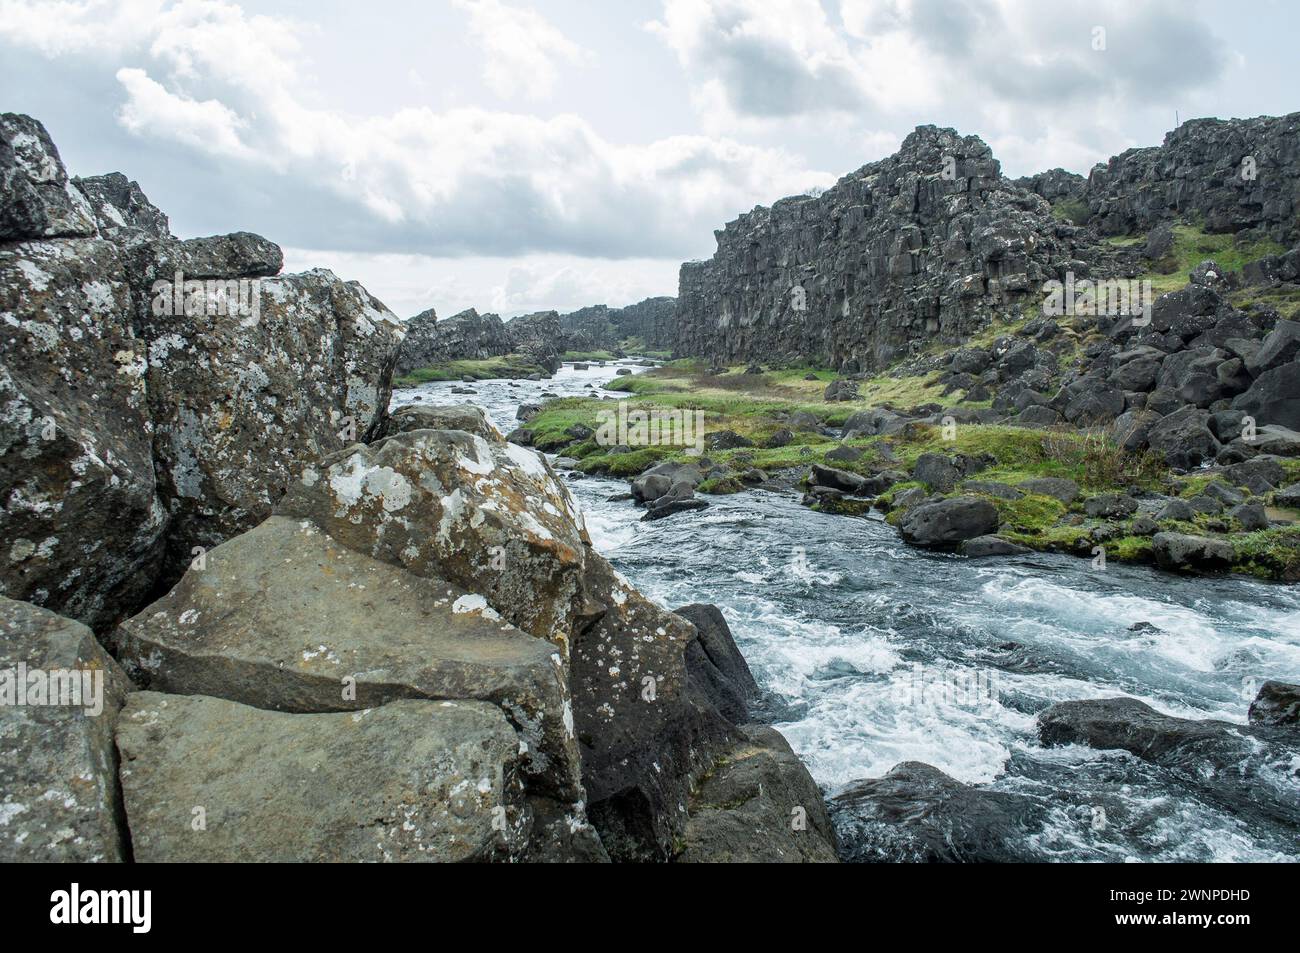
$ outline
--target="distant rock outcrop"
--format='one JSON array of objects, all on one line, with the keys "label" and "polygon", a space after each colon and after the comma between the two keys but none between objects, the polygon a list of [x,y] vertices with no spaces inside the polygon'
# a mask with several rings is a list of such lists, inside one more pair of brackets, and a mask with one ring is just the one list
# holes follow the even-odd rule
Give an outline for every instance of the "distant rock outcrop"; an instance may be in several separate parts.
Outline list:
[{"label": "distant rock outcrop", "polygon": [[1059,277],[1077,258],[1095,256],[1081,230],[1055,219],[1045,198],[1005,180],[989,148],[980,139],[926,125],[908,136],[897,154],[863,167],[820,195],[792,197],[747,213],[717,233],[718,251],[710,261],[686,263],[681,269],[674,350],[721,361],[806,360],[852,372],[883,367],[937,340],[956,345],[988,322],[994,313],[1013,314],[1038,304],[1044,281]]},{"label": "distant rock outcrop", "polygon": [[513,347],[511,338],[499,316],[492,314],[481,315],[472,308],[440,321],[432,308],[404,322],[406,333],[395,368],[395,374],[406,375],[417,369],[460,360],[483,360],[508,354]]}]

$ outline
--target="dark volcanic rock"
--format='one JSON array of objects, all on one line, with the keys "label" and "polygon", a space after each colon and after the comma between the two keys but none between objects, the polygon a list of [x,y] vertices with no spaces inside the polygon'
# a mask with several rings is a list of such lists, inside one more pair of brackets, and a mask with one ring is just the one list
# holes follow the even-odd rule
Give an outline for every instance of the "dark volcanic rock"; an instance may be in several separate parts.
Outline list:
[{"label": "dark volcanic rock", "polygon": [[859,372],[880,368],[936,339],[955,344],[993,315],[1030,307],[1045,280],[1053,278],[1084,251],[1063,236],[1046,200],[1002,177],[998,163],[982,140],[925,125],[908,136],[898,153],[850,174],[818,197],[797,196],[745,214],[717,233],[719,250],[710,261],[684,264],[680,273],[675,352],[729,361],[800,359]]},{"label": "dark volcanic rock", "polygon": [[934,547],[953,547],[964,541],[996,533],[999,525],[999,517],[996,507],[987,500],[974,497],[954,497],[935,502],[922,504],[908,510],[899,523],[900,532],[905,540],[916,545]]},{"label": "dark volcanic rock", "polygon": [[440,321],[433,308],[405,321],[405,335],[395,367],[396,375],[406,375],[419,368],[428,367],[457,360],[481,360],[504,355],[511,351],[512,343],[499,317],[494,314],[480,315],[474,308]]},{"label": "dark volcanic rock", "polygon": [[1027,839],[1044,826],[1043,809],[1027,797],[979,789],[960,783],[933,766],[917,762],[903,762],[881,778],[856,782],[833,800],[830,809],[841,839],[843,859],[851,862],[968,863],[1026,862],[1039,858]]},{"label": "dark volcanic rock", "polygon": [[1300,686],[1271,680],[1263,684],[1249,709],[1249,720],[1251,724],[1278,726],[1300,726]]},{"label": "dark volcanic rock", "polygon": [[[131,686],[125,674],[83,625],[27,603],[0,598],[0,670],[6,673],[5,703],[0,706],[0,862],[114,862],[128,859],[129,848],[121,815],[121,797],[117,779],[118,755],[113,743],[113,729]],[[62,671],[74,676],[80,704],[18,704],[11,694],[20,664],[48,674]]]},{"label": "dark volcanic rock", "polygon": [[1290,430],[1300,430],[1300,360],[1277,367],[1262,374],[1247,391],[1233,401],[1232,407],[1253,417],[1259,426],[1278,425]]},{"label": "dark volcanic rock", "polygon": [[1300,235],[1293,185],[1300,175],[1300,112],[1285,116],[1227,120],[1203,119],[1188,120],[1166,135],[1163,146],[1128,150],[1092,171],[1084,196],[1096,224],[1105,234],[1134,234],[1148,231],[1158,224],[1194,214],[1201,215],[1209,232],[1236,232],[1249,229],[1290,246]]},{"label": "dark volcanic rock", "polygon": [[759,696],[760,690],[749,669],[720,610],[715,606],[707,604],[692,604],[673,611],[690,622],[696,627],[696,636],[687,644],[686,665],[688,678],[705,694],[720,713],[737,725],[748,722],[748,703]]},{"label": "dark volcanic rock", "polygon": [[65,237],[88,237],[96,235],[96,224],[91,206],[86,197],[69,179],[56,148],[42,124],[28,116],[4,112],[0,117],[0,241]]},{"label": "dark volcanic rock", "polygon": [[1165,715],[1134,699],[1116,698],[1056,703],[1038,716],[1039,736],[1045,745],[1081,744],[1100,749],[1120,749],[1171,771],[1186,783],[1209,790],[1244,813],[1259,811],[1293,821],[1300,817],[1300,809],[1287,780],[1278,780],[1276,765],[1285,765],[1300,754],[1296,735],[1292,730],[1260,725],[1251,727],[1210,720],[1188,720]]}]

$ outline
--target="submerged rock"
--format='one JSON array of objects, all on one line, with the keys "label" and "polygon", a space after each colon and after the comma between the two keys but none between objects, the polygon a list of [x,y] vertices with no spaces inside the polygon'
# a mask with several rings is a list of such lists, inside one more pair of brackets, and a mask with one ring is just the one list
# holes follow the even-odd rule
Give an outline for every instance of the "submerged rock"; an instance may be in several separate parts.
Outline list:
[{"label": "submerged rock", "polygon": [[1249,709],[1249,720],[1251,724],[1275,726],[1300,726],[1300,686],[1272,680],[1263,683]]},{"label": "submerged rock", "polygon": [[968,863],[1016,863],[1040,859],[1026,840],[1043,827],[1043,809],[1027,797],[976,788],[960,783],[933,766],[917,762],[904,762],[894,767],[882,778],[858,781],[832,800],[831,809],[840,838],[842,856],[849,862]]}]

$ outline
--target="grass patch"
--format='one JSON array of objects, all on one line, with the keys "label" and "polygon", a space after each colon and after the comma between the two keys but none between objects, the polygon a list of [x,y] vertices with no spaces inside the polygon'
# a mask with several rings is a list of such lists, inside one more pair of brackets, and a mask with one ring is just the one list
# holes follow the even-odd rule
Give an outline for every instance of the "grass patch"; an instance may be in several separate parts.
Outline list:
[{"label": "grass patch", "polygon": [[565,352],[561,355],[561,359],[566,362],[610,362],[618,359],[612,352],[604,350],[597,350],[588,352],[574,351],[569,351]]}]

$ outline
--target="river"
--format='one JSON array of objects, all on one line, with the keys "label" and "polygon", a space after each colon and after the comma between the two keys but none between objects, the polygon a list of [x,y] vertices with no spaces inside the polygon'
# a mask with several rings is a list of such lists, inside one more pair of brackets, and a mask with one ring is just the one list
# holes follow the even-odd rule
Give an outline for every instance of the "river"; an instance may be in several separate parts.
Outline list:
[{"label": "river", "polygon": [[[881,776],[901,761],[924,761],[961,781],[1041,799],[1051,820],[1027,848],[1042,861],[1268,861],[1300,859],[1298,829],[1227,809],[1204,791],[1126,753],[1078,747],[1044,748],[1036,741],[1035,716],[1047,703],[1129,695],[1171,715],[1245,723],[1255,687],[1266,678],[1300,682],[1300,588],[1239,578],[1185,578],[1142,567],[1045,554],[977,560],[909,548],[884,521],[817,514],[800,506],[797,494],[756,491],[710,499],[711,507],[644,524],[633,504],[606,500],[628,488],[625,480],[571,479],[596,548],[641,590],[668,608],[699,601],[719,605],[766,696],[757,713],[780,730],[829,796],[856,779]],[[479,382],[473,396],[452,395],[450,382],[395,392],[393,403],[477,403],[508,433],[520,402],[542,402],[542,394],[617,396],[600,388],[615,377],[613,365],[577,371],[568,365],[544,382]],[[1300,799],[1299,763],[1279,764],[1273,782]]]}]

